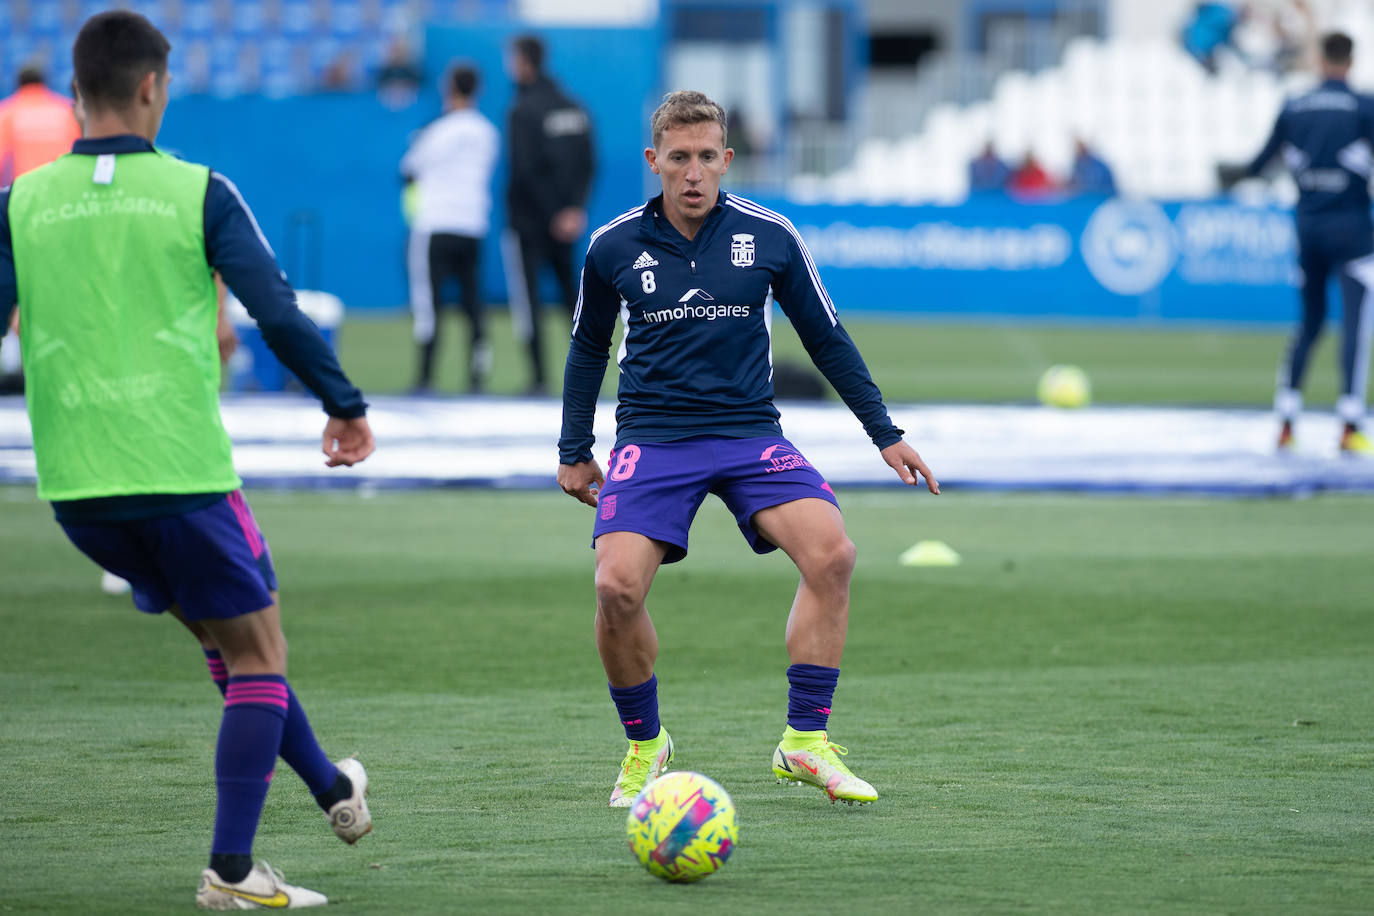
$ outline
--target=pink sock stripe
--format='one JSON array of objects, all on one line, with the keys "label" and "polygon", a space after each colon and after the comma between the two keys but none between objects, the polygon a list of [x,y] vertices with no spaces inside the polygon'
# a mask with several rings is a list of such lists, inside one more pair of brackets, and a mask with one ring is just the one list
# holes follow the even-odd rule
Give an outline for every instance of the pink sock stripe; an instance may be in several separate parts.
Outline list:
[{"label": "pink sock stripe", "polygon": [[288,689],[284,683],[276,682],[242,682],[230,680],[227,688],[226,699],[247,698],[247,697],[262,698],[286,702],[288,697]]},{"label": "pink sock stripe", "polygon": [[288,705],[288,701],[283,698],[265,694],[236,694],[238,695],[226,696],[225,701],[226,705],[232,705],[238,703],[260,703],[273,706],[280,705],[284,708]]},{"label": "pink sock stripe", "polygon": [[265,695],[285,699],[289,696],[285,685],[273,684],[242,684],[231,681],[228,686],[227,695],[231,697],[241,695]]},{"label": "pink sock stripe", "polygon": [[288,704],[286,700],[278,698],[258,697],[248,697],[244,698],[236,697],[231,698],[226,698],[225,707],[244,705],[257,705],[275,707],[281,709],[284,713],[288,708]]},{"label": "pink sock stripe", "polygon": [[217,676],[222,675],[227,675],[227,667],[224,662],[215,660],[207,660],[207,666],[213,675]]},{"label": "pink sock stripe", "polygon": [[228,494],[228,501],[238,520],[255,559],[261,557],[264,550],[261,534],[252,513],[245,500],[241,491],[236,490]]}]

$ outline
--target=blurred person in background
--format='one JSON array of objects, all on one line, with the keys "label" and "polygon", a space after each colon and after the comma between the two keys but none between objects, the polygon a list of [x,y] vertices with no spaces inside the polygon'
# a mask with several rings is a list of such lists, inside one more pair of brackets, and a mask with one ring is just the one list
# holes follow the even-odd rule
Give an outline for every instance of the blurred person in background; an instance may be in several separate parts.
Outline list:
[{"label": "blurred person in background", "polygon": [[1075,146],[1075,156],[1072,164],[1068,189],[1077,194],[1109,196],[1115,194],[1116,188],[1112,172],[1108,164],[1093,151],[1083,139],[1077,139]]},{"label": "blurred person in background", "polygon": [[[0,187],[8,186],[18,176],[47,163],[70,151],[74,142],[81,137],[80,113],[74,100],[47,89],[42,69],[31,64],[20,69],[17,91],[0,102]],[[22,393],[24,387],[18,334],[19,312],[16,308],[0,343],[0,394]]]},{"label": "blurred person in background", "polygon": [[1228,46],[1234,48],[1233,33],[1243,16],[1244,8],[1228,2],[1201,2],[1196,5],[1191,17],[1182,30],[1181,37],[1182,46],[1191,55],[1210,73],[1217,72],[1217,52]]},{"label": "blurred person in background", "polygon": [[1007,189],[1014,197],[1025,202],[1036,202],[1056,193],[1061,189],[1053,176],[1043,167],[1033,152],[1028,152],[1021,164],[1009,178],[1007,184]]},{"label": "blurred person in background", "polygon": [[993,143],[988,141],[978,156],[969,163],[969,193],[1004,192],[1012,173],[1007,164],[997,155]]},{"label": "blurred person in background", "polygon": [[80,127],[73,113],[73,100],[46,88],[42,70],[36,66],[24,66],[19,73],[17,91],[0,102],[0,187],[8,185],[17,177],[70,151],[73,143],[80,137]]},{"label": "blurred person in background", "polygon": [[252,314],[276,353],[321,400],[328,416],[321,445],[331,467],[363,461],[374,448],[362,394],[349,382],[318,330],[296,307],[293,292],[235,185],[213,170],[160,153],[154,145],[168,103],[168,41],[144,16],[121,10],[97,14],[83,25],[72,48],[78,95],[85,112],[84,135],[67,155],[23,175],[0,194],[0,321],[22,300],[28,339],[43,341],[28,361],[27,399],[40,497],[50,501],[68,540],[99,565],[131,583],[135,607],[148,614],[170,613],[196,638],[224,700],[215,760],[216,810],[209,865],[200,874],[196,905],[213,909],[302,906],[326,903],[324,895],[285,884],[278,872],[250,857],[268,785],[279,755],[301,776],[338,837],[351,845],[370,829],[366,776],[357,760],[329,761],[286,679],[286,651],[270,551],[241,492],[218,405],[219,349],[214,334],[218,304],[212,273],[218,269]]},{"label": "blurred person in background", "polygon": [[379,98],[387,108],[394,111],[407,107],[416,101],[423,76],[419,63],[414,58],[404,37],[398,36],[388,45],[385,57],[376,73],[375,80]]},{"label": "blurred person in background", "polygon": [[539,276],[541,266],[547,263],[554,270],[567,316],[572,317],[578,294],[572,266],[572,246],[586,230],[586,203],[594,173],[594,156],[590,120],[584,108],[568,96],[546,72],[545,43],[533,35],[517,37],[511,47],[509,63],[518,92],[509,116],[508,142],[509,152],[508,218],[511,231],[502,239],[512,320],[528,351],[532,378],[527,393],[538,396],[548,393],[542,345]]},{"label": "blurred person in background", "polygon": [[1374,330],[1374,308],[1367,299],[1374,284],[1374,221],[1371,217],[1370,177],[1374,172],[1374,99],[1354,93],[1346,82],[1353,59],[1353,40],[1343,33],[1329,33],[1321,39],[1321,83],[1315,90],[1289,100],[1281,109],[1266,145],[1247,167],[1222,167],[1220,179],[1227,187],[1243,177],[1257,176],[1279,153],[1293,173],[1299,192],[1296,215],[1299,265],[1301,269],[1301,318],[1278,372],[1275,408],[1280,424],[1278,447],[1282,452],[1295,445],[1295,423],[1303,407],[1302,387],[1310,352],[1322,332],[1328,314],[1328,284],[1333,275],[1339,280],[1342,298],[1343,335],[1340,353],[1342,385],[1336,411],[1344,424],[1338,446],[1345,454],[1374,454],[1374,446],[1362,430],[1370,364],[1371,334]]},{"label": "blurred person in background", "polygon": [[407,257],[414,336],[420,350],[414,392],[423,395],[432,392],[438,336],[438,314],[446,279],[455,278],[460,286],[462,306],[471,327],[468,366],[469,391],[480,394],[491,368],[491,351],[486,332],[479,273],[482,243],[490,228],[491,184],[500,144],[497,128],[474,107],[481,77],[475,68],[468,65],[452,66],[444,81],[444,114],[421,132],[400,164],[403,179],[414,184],[414,213]]}]

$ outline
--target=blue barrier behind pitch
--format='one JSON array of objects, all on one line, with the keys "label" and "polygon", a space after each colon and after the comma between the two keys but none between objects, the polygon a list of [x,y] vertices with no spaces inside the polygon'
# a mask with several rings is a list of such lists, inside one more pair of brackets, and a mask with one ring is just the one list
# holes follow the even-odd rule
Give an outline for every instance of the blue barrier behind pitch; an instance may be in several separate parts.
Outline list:
[{"label": "blue barrier behind pitch", "polygon": [[[958,206],[876,206],[797,203],[773,197],[758,201],[789,216],[805,238],[840,309],[948,316],[1008,316],[1173,321],[1289,321],[1296,311],[1293,226],[1289,214],[1279,209],[1245,207],[1223,200],[1176,203],[1075,198],[1053,203],[1021,204],[999,195],[979,195]],[[449,59],[475,61],[485,76],[479,107],[501,127],[513,93],[502,58],[515,24],[431,28],[427,35],[428,82],[417,104],[399,112],[388,111],[372,93],[324,94],[284,99],[190,97],[173,103],[160,139],[162,146],[221,170],[239,185],[295,285],[335,292],[352,308],[398,308],[406,303],[405,228],[400,211],[397,165],[413,133],[440,111],[436,83]],[[590,110],[596,131],[598,171],[589,205],[589,231],[653,193],[643,156],[648,116],[659,97],[659,35],[652,29],[546,29],[552,71]],[[507,300],[497,235],[504,224],[504,163],[495,179],[493,229],[483,258],[483,284],[489,302]]]}]

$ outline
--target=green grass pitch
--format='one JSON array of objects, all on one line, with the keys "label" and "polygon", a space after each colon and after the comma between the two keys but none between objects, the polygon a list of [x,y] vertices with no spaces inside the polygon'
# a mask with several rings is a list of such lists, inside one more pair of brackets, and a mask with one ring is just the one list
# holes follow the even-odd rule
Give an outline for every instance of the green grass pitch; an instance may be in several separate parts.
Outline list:
[{"label": "green grass pitch", "polygon": [[[740,848],[721,873],[694,887],[659,884],[630,859],[620,813],[604,807],[624,745],[592,644],[590,511],[558,493],[250,493],[278,563],[294,684],[328,750],[361,755],[374,779],[375,833],[350,850],[335,840],[294,773],[277,770],[256,851],[302,884],[328,892],[339,913],[1368,913],[1374,896],[1374,622],[1369,597],[1374,591],[1374,498],[1326,497],[1303,501],[1196,501],[918,493],[896,490],[840,493],[860,553],[848,650],[831,725],[855,769],[883,795],[868,809],[828,805],[820,791],[775,787],[768,764],[785,708],[783,625],[796,577],[786,558],[749,555],[719,503],[704,506],[687,562],[662,570],[650,600],[663,648],[659,671],[664,718],[680,747],[676,767],[704,771],[729,788],[740,810]],[[213,747],[219,704],[196,646],[171,620],[149,619],[97,591],[98,572],[71,547],[28,487],[0,489],[0,909],[24,912],[188,912],[211,832]],[[918,538],[943,538],[966,557],[957,569],[904,569],[895,557]]]}]

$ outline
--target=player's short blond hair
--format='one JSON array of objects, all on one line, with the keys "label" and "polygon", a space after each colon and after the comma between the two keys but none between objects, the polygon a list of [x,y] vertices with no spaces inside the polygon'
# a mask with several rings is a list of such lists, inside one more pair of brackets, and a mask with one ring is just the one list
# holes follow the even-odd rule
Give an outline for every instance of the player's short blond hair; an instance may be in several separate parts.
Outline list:
[{"label": "player's short blond hair", "polygon": [[651,118],[651,131],[653,146],[657,148],[665,132],[674,128],[708,122],[719,123],[722,135],[722,146],[726,145],[727,130],[726,115],[722,107],[703,93],[692,90],[677,90],[667,94]]}]

